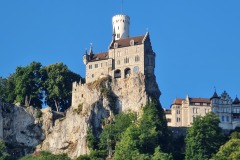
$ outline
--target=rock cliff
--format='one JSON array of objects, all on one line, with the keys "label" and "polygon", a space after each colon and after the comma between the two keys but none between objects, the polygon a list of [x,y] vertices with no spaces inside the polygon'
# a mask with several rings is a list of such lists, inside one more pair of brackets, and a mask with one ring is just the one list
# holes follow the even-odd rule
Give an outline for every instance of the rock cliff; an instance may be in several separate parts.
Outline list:
[{"label": "rock cliff", "polygon": [[107,77],[99,79],[91,83],[85,84],[73,84],[73,105],[68,110],[65,117],[60,119],[56,120],[52,126],[46,126],[51,123],[51,111],[43,112],[43,117],[44,121],[49,123],[43,124],[43,129],[45,132],[46,138],[41,145],[38,146],[38,150],[46,150],[56,154],[63,153],[67,153],[71,158],[75,158],[80,155],[89,153],[89,150],[87,146],[87,132],[89,128],[93,128],[94,135],[98,136],[105,124],[113,119],[115,114],[119,112],[123,112],[131,110],[140,114],[142,108],[151,97],[159,98],[160,92],[154,77],[148,77],[148,82],[143,74],[134,74],[124,79],[111,79]]},{"label": "rock cliff", "polygon": [[133,111],[141,115],[141,110],[148,100],[151,100],[152,97],[158,99],[160,95],[160,92],[154,76],[146,78],[143,74],[133,74],[124,79],[112,79],[108,77],[102,78],[88,84],[74,83],[73,85],[72,106],[64,113],[60,113],[52,111],[51,108],[42,109],[42,113],[41,118],[37,118],[39,112],[31,107],[26,108],[14,106],[5,106],[2,102],[0,105],[0,138],[4,139],[7,143],[14,145],[16,144],[24,148],[28,153],[36,147],[36,150],[41,151],[43,150],[51,152],[55,154],[66,153],[72,158],[75,158],[81,155],[89,153],[89,149],[87,143],[87,132],[91,127],[94,135],[98,137],[101,132],[103,127],[108,123],[113,120],[115,114],[120,112]]},{"label": "rock cliff", "polygon": [[39,112],[38,110],[31,107],[25,108],[5,103],[0,100],[0,139],[2,139],[5,141],[9,148],[13,148],[10,151],[11,154],[17,156],[21,156],[30,153],[34,150],[35,146],[42,142],[43,139],[45,138],[41,128],[41,123],[37,121]]}]

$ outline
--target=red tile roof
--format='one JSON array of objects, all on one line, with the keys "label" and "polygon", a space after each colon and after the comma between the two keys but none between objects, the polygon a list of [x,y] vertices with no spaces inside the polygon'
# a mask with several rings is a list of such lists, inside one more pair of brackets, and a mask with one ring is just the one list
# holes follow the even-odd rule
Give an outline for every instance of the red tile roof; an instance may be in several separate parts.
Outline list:
[{"label": "red tile roof", "polygon": [[176,98],[173,103],[173,104],[177,105],[181,105],[182,103],[182,101],[186,100],[184,99]]},{"label": "red tile roof", "polygon": [[110,49],[113,49],[114,47],[114,43],[118,43],[118,48],[126,47],[130,46],[130,41],[133,40],[134,40],[134,45],[138,45],[143,43],[143,38],[144,40],[145,35],[141,35],[143,36],[139,36],[133,37],[125,38],[117,40],[113,43],[111,44]]},{"label": "red tile roof", "polygon": [[195,103],[211,103],[210,99],[204,98],[189,98],[189,101]]},{"label": "red tile roof", "polygon": [[108,52],[101,52],[103,53],[94,54],[92,58],[91,57],[91,61],[103,60],[108,58]]}]

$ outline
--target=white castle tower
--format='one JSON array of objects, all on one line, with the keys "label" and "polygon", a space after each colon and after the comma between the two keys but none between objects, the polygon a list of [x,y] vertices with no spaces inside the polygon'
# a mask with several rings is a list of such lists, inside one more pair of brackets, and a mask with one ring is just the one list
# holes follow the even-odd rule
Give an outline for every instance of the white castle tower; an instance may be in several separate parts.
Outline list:
[{"label": "white castle tower", "polygon": [[120,14],[121,15],[117,15],[113,16],[112,20],[113,28],[113,32],[115,40],[118,40],[124,38],[128,38],[129,36],[129,31],[130,21],[130,17],[126,15]]}]

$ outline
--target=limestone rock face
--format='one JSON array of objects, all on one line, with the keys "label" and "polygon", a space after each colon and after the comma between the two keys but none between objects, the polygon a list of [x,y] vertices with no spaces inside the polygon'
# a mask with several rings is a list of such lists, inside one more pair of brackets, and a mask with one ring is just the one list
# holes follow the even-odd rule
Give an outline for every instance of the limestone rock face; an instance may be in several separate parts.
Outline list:
[{"label": "limestone rock face", "polygon": [[35,121],[38,111],[32,107],[28,107],[26,108],[20,107],[13,105],[4,103],[0,100],[0,139],[2,139],[9,145],[13,146],[13,148],[15,148],[16,153],[12,153],[15,154],[22,155],[27,153],[32,152],[33,148],[40,143],[45,138],[41,128],[41,124],[36,121]]},{"label": "limestone rock face", "polygon": [[132,111],[140,113],[142,108],[151,97],[159,98],[160,92],[154,77],[152,77],[151,82],[146,83],[146,78],[141,74],[134,74],[124,79],[113,79],[103,78],[87,84],[73,84],[73,99],[72,106],[68,110],[65,117],[53,121],[54,117],[50,111],[43,111],[43,127],[46,137],[42,144],[38,146],[38,150],[46,150],[56,154],[67,153],[71,158],[75,158],[81,155],[89,153],[89,150],[87,144],[87,132],[89,128],[92,128],[95,136],[99,136],[105,123],[111,121],[113,118],[115,113],[121,112]]},{"label": "limestone rock face", "polygon": [[[75,83],[73,84],[72,105],[65,113],[56,112],[51,110],[51,108],[46,108],[41,110],[41,118],[37,118],[38,111],[31,107],[26,108],[14,106],[7,106],[0,102],[0,138],[4,139],[7,143],[25,148],[35,148],[39,151],[48,151],[55,154],[67,153],[69,157],[74,158],[89,153],[89,149],[87,143],[87,138],[88,130],[92,129],[94,135],[99,136],[104,126],[113,120],[115,113],[131,111],[141,113],[142,108],[151,97],[159,98],[160,94],[155,78],[156,77],[146,77],[141,74],[133,74],[128,77],[123,79],[113,79],[106,77],[87,84]],[[26,153],[33,151],[29,149]]]}]

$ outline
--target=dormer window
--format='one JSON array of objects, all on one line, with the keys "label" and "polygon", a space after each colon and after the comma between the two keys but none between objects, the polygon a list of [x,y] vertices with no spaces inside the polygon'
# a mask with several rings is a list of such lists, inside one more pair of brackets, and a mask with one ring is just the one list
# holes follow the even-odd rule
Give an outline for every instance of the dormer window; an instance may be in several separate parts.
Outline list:
[{"label": "dormer window", "polygon": [[130,42],[130,46],[134,46],[134,40],[131,40]]},{"label": "dormer window", "polygon": [[118,48],[118,43],[114,43],[114,47],[115,49]]}]

